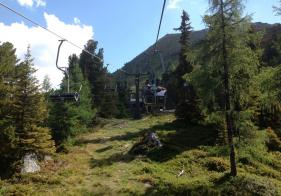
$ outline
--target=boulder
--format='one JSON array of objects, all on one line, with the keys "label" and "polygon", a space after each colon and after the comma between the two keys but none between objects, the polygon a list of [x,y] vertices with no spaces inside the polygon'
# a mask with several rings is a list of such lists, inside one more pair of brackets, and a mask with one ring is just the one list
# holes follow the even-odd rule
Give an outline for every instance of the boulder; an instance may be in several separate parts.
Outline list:
[{"label": "boulder", "polygon": [[141,141],[135,144],[129,152],[131,154],[146,154],[150,151],[156,148],[161,148],[163,146],[158,137],[156,133],[152,132],[148,132],[142,139]]},{"label": "boulder", "polygon": [[21,170],[21,172],[22,174],[27,173],[32,173],[39,172],[41,169],[38,163],[38,159],[36,154],[34,153],[27,153],[22,159],[23,164]]}]

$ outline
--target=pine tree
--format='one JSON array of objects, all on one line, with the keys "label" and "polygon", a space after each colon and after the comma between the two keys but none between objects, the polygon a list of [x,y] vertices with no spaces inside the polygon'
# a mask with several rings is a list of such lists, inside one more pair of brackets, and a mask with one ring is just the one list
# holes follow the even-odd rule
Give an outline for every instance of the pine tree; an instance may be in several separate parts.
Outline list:
[{"label": "pine tree", "polygon": [[281,125],[281,91],[279,87],[281,84],[281,80],[280,76],[281,72],[281,64],[280,66],[274,67],[263,67],[259,75],[257,75],[256,80],[257,84],[261,87],[260,92],[259,98],[260,100],[260,108],[259,125],[266,128],[269,127],[276,128],[278,129]]},{"label": "pine tree", "polygon": [[83,75],[89,82],[91,90],[93,106],[98,109],[99,112],[100,110],[101,104],[103,100],[104,92],[104,91],[106,87],[106,69],[107,68],[103,67],[103,62],[99,59],[103,59],[103,51],[101,48],[96,54],[97,45],[98,43],[92,40],[89,40],[86,45],[85,49],[93,54],[94,54],[98,57],[93,57],[93,56],[84,51],[81,53],[80,58],[80,62],[79,62]]},{"label": "pine tree", "polygon": [[91,95],[91,91],[88,80],[84,77],[80,68],[79,63],[79,58],[75,55],[73,55],[69,57],[70,80],[70,86],[72,86],[72,90],[77,91],[79,91],[80,95],[80,100],[78,105],[73,104],[75,112],[79,117],[78,118],[81,124],[86,126],[87,127],[90,125],[95,115],[95,111],[91,105],[92,101]]},{"label": "pine tree", "polygon": [[[80,99],[78,103],[68,102],[62,102],[52,103],[50,107],[50,112],[48,122],[53,132],[53,136],[55,140],[57,145],[59,145],[66,141],[77,133],[87,129],[87,127],[91,124],[96,112],[92,107],[91,94],[89,83],[83,76],[82,72],[79,65],[79,58],[75,55],[69,56],[69,73],[70,81],[69,83],[71,92],[79,92],[80,96]],[[67,78],[65,77],[62,82],[60,92],[67,92]]]},{"label": "pine tree", "polygon": [[41,127],[47,115],[46,104],[44,100],[44,95],[40,91],[39,85],[37,79],[33,76],[36,71],[33,66],[33,60],[30,52],[30,48],[28,47],[25,57],[24,61],[19,64],[16,68],[15,81],[15,93],[13,97],[14,103],[14,108],[13,112],[16,136],[18,140],[16,148],[17,148],[17,156],[18,154],[20,159],[25,153],[30,152],[35,152],[41,154],[48,154],[54,152],[54,144],[51,138],[51,134],[49,129],[45,127]]},{"label": "pine tree", "polygon": [[117,87],[118,100],[117,107],[117,113],[116,117],[119,118],[125,118],[129,116],[129,112],[127,108],[129,108],[128,102],[129,98],[129,90],[126,82],[117,81],[116,85]]},{"label": "pine tree", "polygon": [[195,90],[192,85],[183,78],[185,74],[190,74],[193,70],[193,65],[191,61],[191,53],[190,38],[191,28],[189,20],[189,16],[187,12],[183,11],[181,18],[182,18],[181,26],[175,30],[181,31],[181,35],[179,43],[181,44],[181,50],[179,56],[179,64],[175,71],[175,76],[177,80],[176,84],[177,92],[177,97],[178,97],[177,101],[178,103],[176,109],[176,116],[179,118],[183,118],[186,122],[193,123],[198,123],[202,118],[201,112],[199,106],[199,100],[196,94]]},{"label": "pine tree", "polygon": [[81,54],[79,63],[84,77],[89,80],[92,96],[92,103],[93,107],[97,109],[97,113],[99,116],[109,118],[115,115],[117,110],[116,105],[117,105],[116,100],[116,95],[112,90],[110,85],[110,81],[109,74],[106,67],[104,67],[103,60],[103,49],[99,49],[96,53],[97,45],[98,43],[90,39],[86,44],[85,49],[93,54],[95,54],[97,57],[91,55],[84,51]]},{"label": "pine tree", "polygon": [[13,107],[13,102],[11,98],[14,93],[13,82],[14,74],[14,70],[17,62],[17,58],[14,51],[16,51],[11,43],[5,42],[0,45],[0,147],[0,175],[7,173],[10,167],[12,162],[14,159],[13,154],[14,154],[16,138],[15,137],[15,129],[11,112]]},{"label": "pine tree", "polygon": [[281,13],[281,0],[279,0],[279,6],[273,6],[274,12],[277,14],[275,15],[279,15],[280,17]]},{"label": "pine tree", "polygon": [[217,66],[217,72],[222,78],[221,82],[223,89],[223,96],[224,98],[222,102],[225,113],[225,120],[227,129],[228,141],[230,149],[230,153],[231,175],[236,177],[237,173],[236,166],[234,145],[233,140],[234,129],[233,124],[233,107],[231,98],[233,98],[232,90],[231,87],[236,87],[231,85],[231,72],[233,69],[233,63],[237,63],[238,59],[236,61],[232,61],[236,56],[232,54],[240,51],[234,51],[237,46],[237,40],[239,40],[239,25],[241,25],[241,15],[243,4],[242,6],[241,0],[210,0],[210,10],[212,15],[205,17],[205,21],[209,28],[208,38],[212,45],[208,47],[210,48],[212,57],[214,66]]},{"label": "pine tree", "polygon": [[[230,150],[231,175],[235,176],[237,174],[236,167],[234,145],[233,139],[235,132],[245,134],[250,133],[255,130],[254,120],[259,110],[259,99],[258,99],[260,88],[255,81],[255,76],[259,74],[261,54],[260,44],[262,36],[251,31],[250,19],[247,17],[242,18],[243,7],[242,0],[210,0],[210,10],[211,15],[205,16],[204,20],[208,27],[209,31],[207,37],[204,41],[200,56],[202,66],[193,73],[191,78],[198,90],[207,114],[207,120],[217,122],[224,136],[223,130],[226,128],[227,132],[227,138]],[[225,120],[222,120],[223,115]]]},{"label": "pine tree", "polygon": [[44,93],[47,93],[51,91],[52,89],[52,85],[50,79],[51,78],[47,75],[46,74],[42,83],[42,89]]},{"label": "pine tree", "polygon": [[271,31],[270,35],[271,34],[270,38],[266,44],[265,45],[263,56],[263,60],[266,67],[267,66],[275,67],[281,64],[281,37],[280,32],[281,25],[279,24],[278,24],[273,27],[272,27]]}]

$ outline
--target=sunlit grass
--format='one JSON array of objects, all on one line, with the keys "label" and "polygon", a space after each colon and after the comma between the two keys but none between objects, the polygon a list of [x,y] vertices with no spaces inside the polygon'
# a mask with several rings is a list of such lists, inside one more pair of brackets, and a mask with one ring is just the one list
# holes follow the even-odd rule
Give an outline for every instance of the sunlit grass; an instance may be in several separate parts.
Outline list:
[{"label": "sunlit grass", "polygon": [[[272,153],[267,150],[265,143],[267,136],[265,131],[258,131],[254,139],[247,141],[236,142],[236,146],[238,169],[238,177],[233,178],[229,176],[228,146],[215,146],[216,132],[207,127],[195,126],[187,126],[174,122],[174,115],[162,115],[156,117],[150,116],[138,121],[128,120],[114,120],[100,129],[78,136],[72,144],[68,154],[59,154],[54,162],[38,174],[26,175],[5,181],[0,181],[0,195],[102,195],[169,195],[180,194],[203,195],[215,195],[235,193],[239,195],[251,194],[262,195],[281,195],[281,156],[279,152]],[[150,151],[146,156],[134,156],[127,153],[135,142],[139,141],[141,136],[150,129],[156,131],[164,145],[162,149]]]}]

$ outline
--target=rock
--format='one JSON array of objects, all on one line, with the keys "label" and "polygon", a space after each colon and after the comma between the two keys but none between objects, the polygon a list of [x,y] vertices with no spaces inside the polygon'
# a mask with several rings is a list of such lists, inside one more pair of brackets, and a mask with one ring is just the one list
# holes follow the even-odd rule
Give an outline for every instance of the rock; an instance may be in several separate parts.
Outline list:
[{"label": "rock", "polygon": [[153,186],[149,183],[147,182],[143,185],[147,188],[151,188]]},{"label": "rock", "polygon": [[45,163],[46,162],[53,161],[52,157],[48,155],[45,155],[44,158]]},{"label": "rock", "polygon": [[126,145],[123,147],[128,148],[130,147],[130,144],[124,144]]},{"label": "rock", "polygon": [[131,154],[139,154],[137,155],[143,154],[143,155],[148,153],[149,151],[154,149],[157,148],[161,148],[163,146],[156,134],[157,133],[152,132],[148,132],[142,139],[142,140],[134,145],[129,152]]},{"label": "rock", "polygon": [[38,163],[37,155],[34,153],[27,153],[22,159],[23,165],[21,169],[21,172],[22,174],[27,173],[34,173],[40,171],[41,169]]}]

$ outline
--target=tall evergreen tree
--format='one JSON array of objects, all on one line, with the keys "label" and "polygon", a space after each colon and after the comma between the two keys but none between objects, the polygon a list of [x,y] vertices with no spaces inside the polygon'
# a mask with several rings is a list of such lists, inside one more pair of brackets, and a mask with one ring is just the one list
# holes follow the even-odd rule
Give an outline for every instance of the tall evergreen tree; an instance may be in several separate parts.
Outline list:
[{"label": "tall evergreen tree", "polygon": [[0,45],[0,147],[0,175],[6,173],[9,169],[9,167],[14,158],[13,156],[15,148],[15,141],[16,143],[15,134],[15,129],[12,116],[13,101],[11,98],[14,93],[13,82],[14,74],[14,70],[17,62],[17,58],[14,51],[16,51],[11,43],[5,42]]},{"label": "tall evergreen tree", "polygon": [[250,97],[246,95],[251,94],[250,80],[257,72],[258,62],[256,59],[256,55],[252,52],[251,48],[247,46],[247,36],[249,25],[245,22],[247,18],[241,18],[243,7],[242,0],[210,0],[210,11],[212,15],[204,17],[205,21],[209,28],[207,39],[208,39],[208,45],[206,48],[210,59],[209,63],[212,64],[211,71],[212,69],[218,78],[214,80],[217,84],[217,86],[221,86],[223,90],[220,97],[224,99],[218,100],[219,106],[224,110],[226,126],[230,151],[231,175],[236,176],[237,174],[233,139],[234,129],[234,110],[241,111],[247,109]]},{"label": "tall evergreen tree", "polygon": [[52,85],[50,79],[51,78],[47,75],[43,77],[45,78],[44,79],[42,83],[42,89],[44,93],[47,93],[51,91],[52,89]]},{"label": "tall evergreen tree", "polygon": [[189,16],[187,12],[183,11],[181,18],[182,18],[181,25],[179,28],[175,29],[181,32],[181,36],[179,42],[181,45],[181,50],[179,56],[179,64],[174,73],[176,78],[177,82],[176,81],[178,102],[176,109],[176,115],[178,118],[182,118],[186,121],[190,123],[197,123],[202,117],[201,112],[199,106],[199,100],[196,94],[195,90],[192,85],[183,78],[185,74],[190,74],[193,70],[193,65],[191,61],[191,54],[190,37],[191,29]]},{"label": "tall evergreen tree", "polygon": [[258,85],[261,86],[259,98],[260,100],[260,110],[261,110],[259,118],[259,125],[262,127],[269,127],[276,128],[278,129],[281,125],[281,91],[279,87],[281,84],[281,80],[280,76],[281,72],[281,65],[278,66],[273,68],[274,67],[264,67],[261,71],[259,75],[257,75],[256,80]]},{"label": "tall evergreen tree", "polygon": [[129,110],[128,112],[129,104],[128,106],[129,94],[129,90],[127,84],[127,82],[117,81],[116,84],[117,92],[118,96],[117,111],[118,109],[116,117],[119,118],[125,118],[129,116]]},{"label": "tall evergreen tree", "polygon": [[116,90],[116,86],[114,86],[112,82],[111,83],[112,79],[110,76],[110,75],[107,70],[107,66],[104,70],[105,74],[105,78],[104,78],[106,83],[105,83],[106,85],[102,93],[101,94],[102,99],[100,100],[99,115],[104,118],[109,118],[116,117],[117,113],[118,113],[117,109],[118,99],[118,94]]},{"label": "tall evergreen tree", "polygon": [[15,88],[15,92],[13,97],[14,103],[13,115],[14,117],[15,131],[17,139],[18,139],[16,149],[17,147],[17,156],[18,154],[20,159],[26,152],[35,152],[41,154],[48,154],[54,152],[54,144],[51,138],[50,130],[46,127],[42,126],[44,121],[47,116],[46,104],[44,99],[44,95],[39,91],[41,90],[37,80],[34,76],[34,74],[36,71],[33,66],[33,60],[30,52],[30,48],[28,47],[25,57],[24,61],[19,64],[16,68],[15,80],[14,84]]},{"label": "tall evergreen tree", "polygon": [[87,127],[90,125],[96,112],[92,105],[91,104],[92,102],[91,91],[90,87],[89,82],[83,75],[81,69],[79,65],[79,58],[75,55],[73,55],[69,57],[70,80],[70,85],[72,89],[70,90],[79,91],[80,95],[80,100],[78,105],[74,105],[74,110],[76,110],[75,113],[79,116],[78,118],[80,122],[81,125],[85,125]]},{"label": "tall evergreen tree", "polygon": [[90,84],[92,95],[93,106],[98,109],[99,112],[101,104],[102,103],[104,94],[104,90],[106,87],[106,74],[105,67],[103,67],[103,62],[99,59],[103,59],[103,51],[101,48],[97,53],[96,51],[98,42],[91,40],[89,40],[86,45],[85,49],[93,54],[94,54],[98,57],[93,57],[93,56],[84,51],[83,50],[80,56],[80,61],[79,63],[83,73],[84,77],[88,79]]},{"label": "tall evergreen tree", "polygon": [[281,30],[281,25],[279,24],[277,24],[272,27],[268,34],[269,34],[267,41],[265,44],[264,49],[263,56],[262,60],[264,61],[264,65],[267,66],[275,67],[281,64],[281,34],[280,36]]},{"label": "tall evergreen tree", "polygon": [[[96,112],[92,107],[91,102],[91,93],[88,80],[84,78],[81,70],[79,64],[79,58],[75,55],[69,56],[69,73],[70,81],[69,83],[71,92],[79,92],[80,96],[79,103],[63,102],[52,103],[50,107],[50,113],[48,122],[53,132],[53,136],[55,140],[57,145],[59,145],[78,132],[81,132],[87,128],[91,123]],[[65,77],[62,82],[60,92],[67,92],[67,78]]]},{"label": "tall evergreen tree", "polygon": [[273,6],[274,11],[276,14],[277,15],[281,15],[281,0],[279,0],[279,6]]},{"label": "tall evergreen tree", "polygon": [[109,76],[107,69],[103,63],[103,49],[99,49],[96,53],[98,41],[89,40],[86,45],[85,49],[93,54],[95,54],[97,57],[91,55],[84,51],[81,54],[79,63],[84,77],[88,79],[90,85],[92,96],[92,103],[93,107],[97,109],[97,114],[103,117],[113,117],[116,113],[116,97],[115,93],[111,89]]}]

